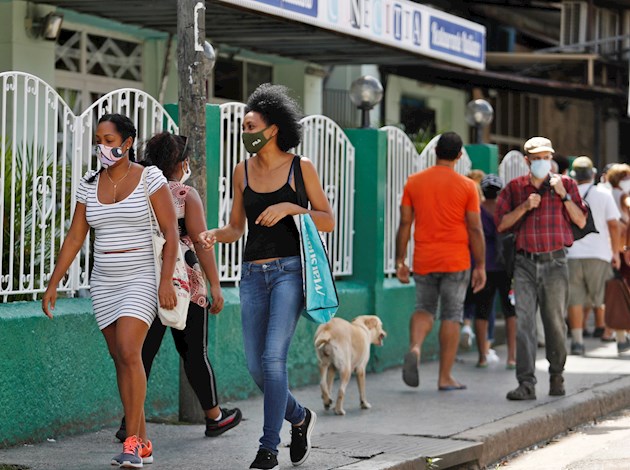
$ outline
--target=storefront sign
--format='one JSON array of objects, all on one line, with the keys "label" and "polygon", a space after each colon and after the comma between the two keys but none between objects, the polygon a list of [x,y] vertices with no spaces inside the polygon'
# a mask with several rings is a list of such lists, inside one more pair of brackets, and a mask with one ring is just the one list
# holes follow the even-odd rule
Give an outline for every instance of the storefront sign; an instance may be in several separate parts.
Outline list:
[{"label": "storefront sign", "polygon": [[229,4],[333,31],[450,62],[478,69],[485,69],[485,27],[462,18],[407,0],[218,0],[219,2]]}]

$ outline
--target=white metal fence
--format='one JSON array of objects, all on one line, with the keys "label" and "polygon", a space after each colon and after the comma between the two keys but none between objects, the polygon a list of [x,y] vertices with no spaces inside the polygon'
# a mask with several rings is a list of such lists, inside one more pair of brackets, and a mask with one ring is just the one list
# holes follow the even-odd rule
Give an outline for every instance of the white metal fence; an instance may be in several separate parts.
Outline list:
[{"label": "white metal fence", "polygon": [[[352,254],[354,199],[354,173],[355,151],[342,129],[332,120],[324,116],[309,116],[302,119],[303,131],[303,140],[296,153],[310,158],[314,163],[326,194],[334,211],[336,220],[335,230],[326,236],[333,273],[336,277],[352,275]],[[219,195],[219,226],[228,223],[233,199],[233,186],[232,175],[234,167],[248,156],[241,143],[242,123],[245,105],[241,103],[227,103],[220,106],[220,140],[221,144]],[[221,281],[237,282],[240,278],[245,236],[235,244],[219,244],[217,260]]]},{"label": "white metal fence", "polygon": [[523,176],[529,173],[529,167],[526,162],[523,154],[517,150],[512,150],[506,154],[499,165],[499,170],[498,168],[499,176],[503,179],[505,186],[513,179],[520,176]]},{"label": "white metal fence", "polygon": [[[247,158],[247,154],[241,142],[242,125],[244,114],[245,105],[241,103],[227,103],[220,106],[220,142],[221,148],[220,153],[219,210],[219,227],[228,223],[233,200],[233,171],[237,164]],[[237,282],[240,278],[244,247],[244,236],[238,242],[231,244],[218,244],[217,261],[220,281]]]},{"label": "white metal fence", "polygon": [[[386,185],[385,228],[384,271],[387,276],[392,277],[396,271],[396,261],[395,257],[396,243],[396,235],[400,220],[400,212],[399,207],[401,202],[404,186],[409,175],[420,170],[420,159],[414,144],[407,135],[399,128],[392,126],[386,126],[381,129],[387,132],[387,176]],[[412,266],[413,252],[413,228],[412,235],[409,242],[405,259],[408,266]]]},{"label": "white metal fence", "polygon": [[[33,297],[45,290],[56,260],[56,256],[68,230],[76,202],[75,193],[79,181],[85,171],[95,166],[95,160],[92,156],[93,136],[97,120],[105,113],[121,113],[130,117],[139,129],[136,144],[162,129],[178,132],[177,127],[158,102],[141,90],[127,89],[117,90],[102,97],[79,116],[75,116],[69,107],[53,88],[35,76],[19,72],[0,72],[0,249],[0,294],[5,302],[11,296]],[[73,291],[89,287],[90,253],[89,239],[59,286],[59,291]]]},{"label": "white metal fence", "polygon": [[335,215],[335,230],[325,235],[334,276],[347,276],[352,275],[354,219],[354,186],[355,164],[355,149],[342,129],[330,118],[319,115],[314,115],[302,118],[303,132],[302,144],[296,149],[297,154],[310,158],[316,168],[324,189]]},{"label": "white metal fence", "polygon": [[[396,246],[396,236],[400,220],[400,205],[405,184],[409,175],[428,168],[434,165],[436,160],[435,147],[440,136],[434,137],[423,150],[421,154],[418,154],[414,143],[401,129],[393,126],[386,126],[380,129],[387,132],[387,169],[384,252],[384,272],[387,277],[394,277],[396,270],[395,250]],[[467,175],[473,166],[466,150],[462,147],[462,156],[455,166],[455,171],[463,175]],[[412,266],[413,254],[413,227],[407,249],[406,262],[408,266]]]},{"label": "white metal fence", "polygon": [[[423,170],[435,165],[436,157],[435,149],[440,136],[441,135],[435,135],[425,147],[420,155],[420,170]],[[472,168],[472,163],[464,146],[462,149],[462,157],[456,162],[455,169],[456,172],[462,175],[468,175]]]}]

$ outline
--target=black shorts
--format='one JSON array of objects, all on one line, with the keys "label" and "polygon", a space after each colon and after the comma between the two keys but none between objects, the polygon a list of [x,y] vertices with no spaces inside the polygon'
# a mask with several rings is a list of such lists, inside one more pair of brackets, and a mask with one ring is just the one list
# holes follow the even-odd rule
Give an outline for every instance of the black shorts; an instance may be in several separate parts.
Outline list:
[{"label": "black shorts", "polygon": [[472,295],[472,301],[475,305],[475,319],[488,320],[491,312],[496,292],[498,290],[505,319],[516,315],[514,306],[509,299],[509,293],[511,286],[511,280],[507,275],[505,271],[488,271],[486,284],[484,288],[477,293]]}]

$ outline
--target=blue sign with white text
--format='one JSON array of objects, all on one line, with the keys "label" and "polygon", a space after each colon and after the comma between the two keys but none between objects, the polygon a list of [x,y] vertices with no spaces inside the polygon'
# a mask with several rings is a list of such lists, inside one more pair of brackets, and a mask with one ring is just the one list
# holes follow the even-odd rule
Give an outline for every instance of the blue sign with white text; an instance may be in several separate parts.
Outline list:
[{"label": "blue sign with white text", "polygon": [[469,28],[461,24],[454,23],[431,15],[429,30],[430,35],[429,46],[431,50],[438,51],[450,55],[473,61],[482,64],[484,63],[485,47],[485,38],[483,33]]},{"label": "blue sign with white text", "polygon": [[314,17],[318,17],[318,0],[256,0],[256,1],[285,10],[308,15]]}]

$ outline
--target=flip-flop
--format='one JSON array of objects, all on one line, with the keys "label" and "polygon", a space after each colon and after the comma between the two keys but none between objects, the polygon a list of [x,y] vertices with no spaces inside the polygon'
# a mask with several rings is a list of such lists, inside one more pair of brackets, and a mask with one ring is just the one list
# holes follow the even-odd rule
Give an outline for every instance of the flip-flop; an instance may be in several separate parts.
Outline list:
[{"label": "flip-flop", "polygon": [[479,363],[479,361],[476,365],[476,368],[488,368],[488,364],[487,362],[485,363]]},{"label": "flip-flop", "polygon": [[441,386],[438,387],[439,392],[440,391],[447,391],[462,390],[466,390],[468,386],[461,384],[457,385]]},{"label": "flip-flop", "polygon": [[514,363],[507,363],[506,365],[506,369],[509,370],[515,370],[516,368],[516,364]]},{"label": "flip-flop", "polygon": [[405,384],[411,387],[419,387],[418,357],[414,351],[410,351],[405,354],[404,358],[404,362],[403,366],[402,371],[403,380]]}]

